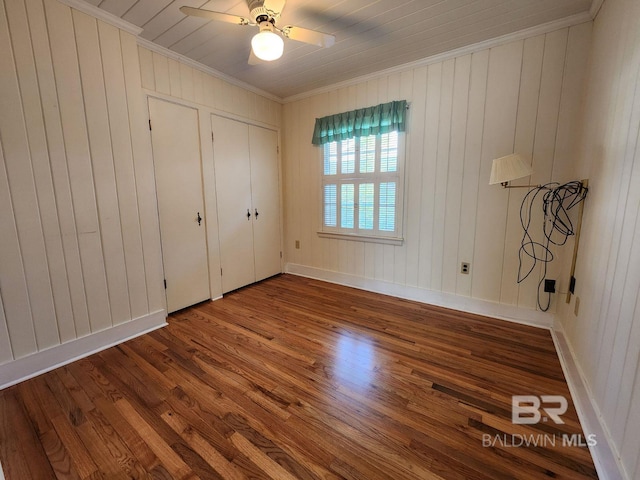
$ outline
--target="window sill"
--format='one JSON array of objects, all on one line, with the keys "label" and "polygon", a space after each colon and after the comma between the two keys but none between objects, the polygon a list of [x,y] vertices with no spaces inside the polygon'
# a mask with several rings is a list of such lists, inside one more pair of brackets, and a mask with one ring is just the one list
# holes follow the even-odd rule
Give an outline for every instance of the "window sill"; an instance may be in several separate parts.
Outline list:
[{"label": "window sill", "polygon": [[404,243],[404,238],[394,237],[369,236],[358,234],[352,234],[336,233],[319,231],[317,233],[320,238],[330,238],[351,241],[356,241],[400,246]]}]

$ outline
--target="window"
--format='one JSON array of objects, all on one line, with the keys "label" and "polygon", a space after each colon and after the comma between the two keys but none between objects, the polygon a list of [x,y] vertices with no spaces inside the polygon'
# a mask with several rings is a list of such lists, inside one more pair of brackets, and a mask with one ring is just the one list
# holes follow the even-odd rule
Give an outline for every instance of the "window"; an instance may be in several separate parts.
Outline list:
[{"label": "window", "polygon": [[400,144],[401,134],[395,131],[387,133],[324,143],[323,175],[322,179],[323,209],[322,233],[333,234],[352,235],[373,238],[401,241],[402,196],[402,158]]}]

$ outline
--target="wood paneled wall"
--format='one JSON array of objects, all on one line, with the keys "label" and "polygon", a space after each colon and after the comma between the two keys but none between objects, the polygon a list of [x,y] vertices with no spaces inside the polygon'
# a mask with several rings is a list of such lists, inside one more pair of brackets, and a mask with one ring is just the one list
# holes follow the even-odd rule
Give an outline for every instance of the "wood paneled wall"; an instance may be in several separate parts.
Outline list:
[{"label": "wood paneled wall", "polygon": [[135,37],[53,0],[13,0],[0,2],[0,222],[0,363],[4,363],[141,318],[163,310],[162,270],[151,152]]},{"label": "wood paneled wall", "polygon": [[273,126],[281,126],[282,104],[199,70],[179,61],[140,46],[139,54],[143,88],[207,107],[218,113],[226,112],[236,116]]},{"label": "wood paneled wall", "polygon": [[576,178],[589,178],[590,193],[585,206],[584,220],[576,272],[576,296],[581,299],[576,316],[575,300],[559,309],[558,315],[589,390],[628,479],[640,479],[640,322],[640,3],[634,0],[606,0],[594,22],[591,66],[588,72],[584,111],[585,122],[573,171]]},{"label": "wood paneled wall", "polygon": [[[535,309],[539,270],[522,284],[517,285],[518,252],[522,231],[519,218],[519,208],[526,190],[508,190],[488,185],[492,159],[517,151],[533,158],[534,175],[522,181],[538,183],[570,180],[566,174],[580,103],[584,71],[587,64],[591,25],[587,23],[424,66],[392,74],[285,104],[284,108],[285,244],[287,262],[402,285]],[[398,246],[320,238],[317,234],[321,219],[321,149],[311,145],[314,118],[389,101],[403,98],[410,102],[406,140],[406,167],[404,245]],[[460,274],[460,262],[471,262],[471,274]],[[300,240],[300,249],[295,248],[295,240]]]}]

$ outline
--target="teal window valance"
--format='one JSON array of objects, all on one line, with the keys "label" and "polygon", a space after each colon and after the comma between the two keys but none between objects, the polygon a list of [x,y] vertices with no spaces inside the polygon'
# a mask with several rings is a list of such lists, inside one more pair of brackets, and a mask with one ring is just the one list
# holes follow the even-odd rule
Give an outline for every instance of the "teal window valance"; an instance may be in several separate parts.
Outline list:
[{"label": "teal window valance", "polygon": [[356,137],[362,137],[387,133],[394,131],[404,132],[405,128],[407,104],[406,100],[396,101],[315,119],[316,121],[312,141],[313,145],[321,145],[336,141],[340,141]]}]

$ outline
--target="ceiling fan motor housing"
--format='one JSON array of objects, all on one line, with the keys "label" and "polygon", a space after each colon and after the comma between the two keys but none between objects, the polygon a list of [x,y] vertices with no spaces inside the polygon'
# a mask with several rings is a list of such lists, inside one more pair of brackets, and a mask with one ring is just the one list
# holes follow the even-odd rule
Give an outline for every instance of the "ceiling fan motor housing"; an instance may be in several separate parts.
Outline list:
[{"label": "ceiling fan motor housing", "polygon": [[257,24],[267,21],[274,23],[276,18],[279,16],[280,12],[274,12],[265,8],[264,5],[264,0],[248,0],[248,6],[250,10],[251,14],[251,18],[254,19]]}]

